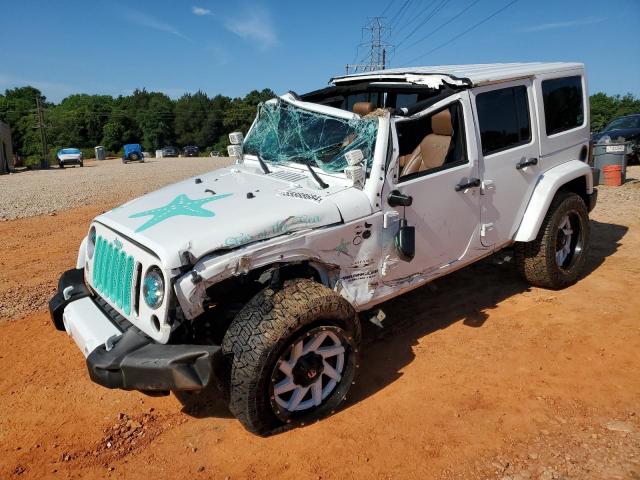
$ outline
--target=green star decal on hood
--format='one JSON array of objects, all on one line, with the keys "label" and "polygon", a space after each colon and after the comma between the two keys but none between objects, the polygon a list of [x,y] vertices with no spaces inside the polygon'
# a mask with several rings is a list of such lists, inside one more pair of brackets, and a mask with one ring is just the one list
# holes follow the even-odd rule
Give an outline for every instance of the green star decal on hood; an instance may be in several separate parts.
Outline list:
[{"label": "green star decal on hood", "polygon": [[163,221],[175,216],[213,217],[216,214],[212,211],[201,208],[204,204],[224,198],[232,195],[232,193],[216,195],[201,199],[192,200],[184,194],[180,194],[168,204],[162,207],[141,212],[130,215],[129,218],[138,218],[146,216],[151,216],[153,217],[134,231],[139,232],[143,231]]}]

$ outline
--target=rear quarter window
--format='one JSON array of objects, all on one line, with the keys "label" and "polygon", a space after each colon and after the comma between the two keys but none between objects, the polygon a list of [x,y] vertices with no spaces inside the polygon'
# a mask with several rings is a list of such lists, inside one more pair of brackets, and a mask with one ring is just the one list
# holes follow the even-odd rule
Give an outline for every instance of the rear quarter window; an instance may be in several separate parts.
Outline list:
[{"label": "rear quarter window", "polygon": [[584,125],[584,114],[582,84],[581,76],[572,76],[542,81],[542,88],[546,129],[547,135],[552,135]]},{"label": "rear quarter window", "polygon": [[488,155],[529,143],[531,139],[530,116],[528,106],[527,86],[517,86],[500,89],[478,94],[476,98],[476,103],[483,155]]}]

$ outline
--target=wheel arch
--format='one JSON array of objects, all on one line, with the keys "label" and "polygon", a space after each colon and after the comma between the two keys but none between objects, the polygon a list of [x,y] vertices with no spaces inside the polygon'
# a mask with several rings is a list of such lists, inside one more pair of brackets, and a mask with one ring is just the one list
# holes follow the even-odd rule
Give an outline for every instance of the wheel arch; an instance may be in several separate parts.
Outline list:
[{"label": "wheel arch", "polygon": [[526,242],[534,240],[537,236],[540,228],[555,195],[560,191],[568,191],[578,194],[588,206],[588,197],[593,191],[593,178],[591,169],[588,164],[578,160],[573,160],[550,169],[541,175],[535,188],[514,238],[515,242]]}]

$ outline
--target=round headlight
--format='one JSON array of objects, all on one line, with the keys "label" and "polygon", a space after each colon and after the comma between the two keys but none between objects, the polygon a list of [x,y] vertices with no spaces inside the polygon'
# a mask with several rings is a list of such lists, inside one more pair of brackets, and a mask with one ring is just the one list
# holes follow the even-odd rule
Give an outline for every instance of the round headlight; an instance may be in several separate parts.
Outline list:
[{"label": "round headlight", "polygon": [[93,256],[95,250],[96,242],[96,231],[95,227],[92,226],[89,232],[87,242],[87,253],[90,260]]},{"label": "round headlight", "polygon": [[150,308],[155,310],[161,306],[164,298],[164,281],[162,271],[157,267],[151,267],[145,274],[143,282],[142,291],[145,302]]}]

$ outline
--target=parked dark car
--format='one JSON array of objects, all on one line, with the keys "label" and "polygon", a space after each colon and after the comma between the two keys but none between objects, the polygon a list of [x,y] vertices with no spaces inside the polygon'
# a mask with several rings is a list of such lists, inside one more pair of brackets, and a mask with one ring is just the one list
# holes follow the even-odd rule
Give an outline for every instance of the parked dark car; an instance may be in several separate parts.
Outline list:
[{"label": "parked dark car", "polygon": [[124,151],[122,159],[123,163],[127,163],[131,161],[139,161],[144,162],[144,155],[140,144],[125,144],[124,147]]},{"label": "parked dark car", "polygon": [[196,146],[191,145],[189,146],[185,146],[183,149],[183,155],[186,156],[191,157],[198,156],[199,154],[199,148]]},{"label": "parked dark car", "polygon": [[632,159],[636,162],[640,162],[640,114],[634,114],[616,118],[609,123],[602,131],[592,136],[593,143],[614,143],[633,142],[633,147]]},{"label": "parked dark car", "polygon": [[165,157],[178,157],[180,152],[178,148],[177,147],[169,146],[165,146],[162,150],[162,156]]}]

